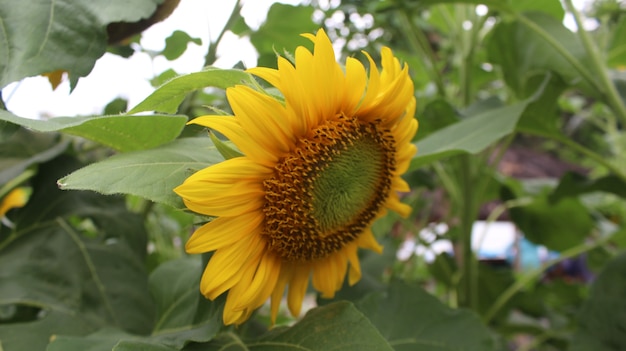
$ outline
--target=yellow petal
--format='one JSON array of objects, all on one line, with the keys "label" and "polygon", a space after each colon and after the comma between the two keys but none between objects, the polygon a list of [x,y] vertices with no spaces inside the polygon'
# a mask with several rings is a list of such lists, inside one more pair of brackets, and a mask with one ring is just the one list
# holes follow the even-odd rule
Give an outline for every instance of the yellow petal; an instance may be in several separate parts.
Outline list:
[{"label": "yellow petal", "polygon": [[10,210],[14,208],[19,208],[24,206],[27,202],[29,198],[29,192],[28,188],[23,187],[19,187],[12,190],[4,197],[0,203],[0,217],[4,217],[6,213]]},{"label": "yellow petal", "polygon": [[276,319],[285,288],[292,275],[292,266],[285,264],[280,268],[282,268],[277,282],[271,295],[271,304],[270,308],[271,312],[271,323],[273,326],[276,322]]},{"label": "yellow petal", "polygon": [[281,90],[281,83],[280,74],[278,70],[269,68],[261,67],[252,68],[245,70],[248,72],[261,78],[265,80],[273,86]]},{"label": "yellow petal", "polygon": [[295,147],[295,139],[283,105],[274,98],[256,91],[246,86],[239,86],[235,89],[227,89],[227,95],[231,106],[242,128],[262,147],[275,155],[283,155]]},{"label": "yellow petal", "polygon": [[288,296],[287,303],[288,301],[288,307],[292,315],[299,316],[304,298],[307,288],[309,279],[310,271],[310,265],[298,265],[295,269],[293,274],[289,283]]},{"label": "yellow petal", "polygon": [[361,279],[361,270],[360,263],[357,252],[357,244],[349,243],[346,248],[346,253],[348,257],[348,260],[350,264],[349,277],[349,285],[353,285]]},{"label": "yellow petal", "polygon": [[203,253],[217,250],[224,247],[235,244],[237,242],[246,238],[254,233],[258,233],[258,229],[264,218],[263,214],[256,212],[245,213],[235,217],[219,217],[197,229],[187,242],[185,247],[187,253]]},{"label": "yellow petal", "polygon": [[242,240],[228,247],[216,251],[210,259],[204,272],[201,281],[201,290],[204,295],[213,300],[239,282],[242,276],[242,270],[249,265],[260,259],[265,244],[260,238],[260,231],[246,240]]},{"label": "yellow petal", "polygon": [[193,211],[212,216],[226,216],[230,217],[260,209],[263,205],[265,192],[263,186],[263,178],[272,173],[271,169],[255,163],[244,157],[231,159],[198,171],[185,180],[183,184],[173,190],[182,197],[186,206]]},{"label": "yellow petal", "polygon": [[346,79],[347,85],[345,91],[345,100],[343,109],[345,113],[349,115],[355,113],[355,111],[360,104],[364,96],[367,83],[367,77],[365,69],[361,62],[356,59],[349,57],[346,62]]},{"label": "yellow petal", "polygon": [[408,205],[401,202],[400,201],[397,194],[393,192],[389,194],[389,197],[385,205],[388,208],[396,212],[402,216],[403,218],[407,218],[410,214],[412,212],[412,208]]},{"label": "yellow petal", "polygon": [[237,119],[233,117],[223,116],[202,116],[194,119],[188,123],[202,125],[218,131],[223,134],[231,141],[247,156],[261,164],[271,167],[275,165],[278,160],[278,155],[274,155],[271,151],[264,148],[244,130]]},{"label": "yellow petal", "polygon": [[270,296],[275,287],[280,275],[281,263],[280,258],[276,256],[273,252],[267,250],[258,264],[249,280],[243,281],[239,283],[243,290],[237,298],[236,309],[241,309],[246,308],[251,309],[255,309],[261,306]]},{"label": "yellow petal", "polygon": [[378,243],[373,234],[368,227],[359,237],[357,240],[358,246],[367,249],[374,251],[380,254],[383,250],[383,247]]}]

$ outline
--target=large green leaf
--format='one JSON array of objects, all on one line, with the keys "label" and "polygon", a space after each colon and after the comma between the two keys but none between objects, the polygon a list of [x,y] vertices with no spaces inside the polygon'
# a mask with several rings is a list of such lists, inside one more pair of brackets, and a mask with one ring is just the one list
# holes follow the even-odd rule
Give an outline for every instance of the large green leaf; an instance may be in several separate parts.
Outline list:
[{"label": "large green leaf", "polygon": [[612,67],[626,66],[626,42],[624,39],[626,36],[626,17],[622,16],[620,21],[614,30],[611,41],[607,59],[607,64]]},{"label": "large green leaf", "polygon": [[154,298],[157,313],[156,322],[150,335],[134,335],[117,329],[105,328],[87,336],[60,336],[51,342],[48,351],[77,351],[146,350],[180,350],[190,342],[207,342],[213,339],[222,326],[222,312],[220,302],[212,303],[206,301],[199,291],[199,285],[202,268],[200,259],[185,258],[169,261],[159,266],[150,276],[149,284],[151,294]]},{"label": "large green leaf", "polygon": [[186,116],[158,115],[145,115],[131,116],[125,115],[78,117],[59,117],[46,120],[37,120],[19,117],[0,109],[0,119],[13,123],[41,132],[48,132],[57,131],[86,138],[121,151],[132,151],[152,148],[175,139],[181,132],[187,120]]},{"label": "large green leaf", "polygon": [[396,351],[408,350],[415,351],[484,351],[495,350],[493,341],[489,331],[482,323],[478,315],[466,310],[454,310],[444,305],[435,297],[429,294],[417,285],[394,280],[390,284],[387,293],[374,293],[357,304],[358,309],[363,312],[378,329]]},{"label": "large green leaf", "polygon": [[[581,73],[564,57],[563,53],[554,48],[554,44],[562,46],[567,55],[578,61],[583,69],[590,67],[584,48],[576,35],[564,27],[561,20],[544,13],[531,13],[524,16],[526,22],[517,21],[507,22],[501,22],[493,28],[486,42],[490,61],[501,66],[506,83],[517,93],[522,97],[527,89],[528,79],[535,75],[549,71],[557,72],[569,85],[579,85],[591,93],[594,92],[587,81],[581,79]],[[529,27],[528,23],[542,31],[542,35]],[[547,41],[552,39],[553,43]]]},{"label": "large green leaf", "polygon": [[571,351],[585,351],[589,350],[600,351],[620,351],[626,349],[626,297],[626,253],[623,252],[609,263],[597,278],[592,287],[589,299],[583,306],[580,312],[578,320],[579,329],[574,336],[571,346]]},{"label": "large green leaf", "polygon": [[58,181],[60,188],[66,190],[90,190],[105,194],[133,194],[154,201],[182,208],[182,201],[172,190],[181,183],[193,172],[219,162],[223,159],[208,137],[179,139],[173,142],[154,149],[131,152],[114,156],[101,162],[95,163],[74,172]]},{"label": "large green leaf", "polygon": [[40,166],[40,172],[32,181],[33,193],[26,207],[15,211],[13,218],[15,225],[14,229],[0,228],[0,267],[0,306],[16,309],[15,316],[5,320],[0,329],[0,339],[5,350],[42,350],[54,334],[78,335],[93,331],[100,326],[108,325],[135,333],[145,333],[150,331],[154,322],[154,306],[148,290],[148,279],[144,264],[147,240],[141,217],[126,210],[125,199],[118,197],[106,197],[90,192],[62,192],[55,186],[55,179],[80,166],[66,155]]},{"label": "large green leaf", "polygon": [[546,246],[550,250],[562,251],[582,243],[591,232],[594,223],[589,212],[586,208],[577,198],[567,197],[555,203],[549,202],[547,194],[541,194],[534,199],[529,205],[510,209],[510,215],[512,220],[524,234],[524,236],[534,243]]},{"label": "large green leaf", "polygon": [[453,155],[466,153],[477,154],[501,138],[513,132],[518,121],[529,104],[529,100],[512,105],[493,109],[475,116],[469,117],[430,134],[416,143],[418,152],[412,161],[410,169],[415,169],[422,165]]},{"label": "large green leaf", "polygon": [[222,326],[222,314],[221,303],[219,299],[214,302],[209,302],[201,295],[199,287],[203,268],[200,258],[196,259],[186,258],[167,262],[161,265],[151,274],[149,282],[151,291],[155,299],[157,310],[157,319],[151,339],[179,349],[190,341],[197,342],[205,342],[210,340],[215,336]]},{"label": "large green leaf", "polygon": [[130,22],[149,17],[162,0],[139,0],[130,2],[122,0],[95,0],[91,1],[71,0],[25,0],[17,2],[13,0],[0,0],[0,38],[0,88],[23,78],[62,69],[69,72],[73,87],[78,78],[86,75],[90,72],[98,58],[104,54],[106,47],[106,25],[111,22],[122,21]]},{"label": "large green leaf", "polygon": [[252,76],[244,71],[233,69],[221,69],[210,67],[202,71],[179,76],[172,79],[161,86],[145,99],[127,113],[132,114],[147,111],[157,111],[167,113],[175,113],[178,107],[188,93],[208,87],[215,87],[223,89],[240,84],[247,85],[254,84]]},{"label": "large green leaf", "polygon": [[549,202],[554,203],[564,198],[576,196],[587,193],[594,192],[608,192],[626,199],[626,182],[621,178],[614,175],[609,175],[591,180],[578,173],[571,172],[564,175],[556,188],[549,197]]},{"label": "large green leaf", "polygon": [[200,347],[196,350],[213,351],[221,350],[238,351],[325,351],[329,350],[362,351],[389,351],[393,350],[387,342],[365,316],[350,303],[346,302],[339,302],[316,308],[308,312],[305,317],[293,326],[288,328],[278,328],[273,330],[266,336],[258,340],[245,343],[233,333],[223,334],[206,346]]}]

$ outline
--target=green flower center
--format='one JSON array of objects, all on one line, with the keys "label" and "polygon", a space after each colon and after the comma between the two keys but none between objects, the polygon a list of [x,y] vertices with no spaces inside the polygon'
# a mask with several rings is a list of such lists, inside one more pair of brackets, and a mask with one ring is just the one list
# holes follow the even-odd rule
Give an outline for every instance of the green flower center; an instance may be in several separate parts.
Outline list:
[{"label": "green flower center", "polygon": [[377,123],[363,123],[356,119],[341,117],[315,128],[310,137],[300,141],[296,149],[276,165],[274,176],[264,181],[266,203],[263,209],[265,216],[264,232],[270,248],[286,260],[305,261],[325,257],[341,249],[348,243],[356,239],[371,223],[384,205],[390,191],[395,163],[395,142],[390,132]]},{"label": "green flower center", "polygon": [[378,146],[374,140],[366,135],[362,135],[360,139],[353,140],[351,144],[346,144],[341,147],[322,171],[312,183],[313,200],[312,215],[318,222],[322,233],[330,233],[336,228],[342,228],[354,221],[369,204],[376,197],[377,185],[384,174],[385,160],[385,153]]}]

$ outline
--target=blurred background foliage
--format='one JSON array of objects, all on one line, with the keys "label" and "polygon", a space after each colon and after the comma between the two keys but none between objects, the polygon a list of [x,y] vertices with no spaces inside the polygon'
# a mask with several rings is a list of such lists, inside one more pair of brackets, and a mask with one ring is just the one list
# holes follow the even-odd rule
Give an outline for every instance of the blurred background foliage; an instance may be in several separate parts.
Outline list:
[{"label": "blurred background foliage", "polygon": [[[70,116],[36,121],[0,108],[0,195],[3,220],[0,234],[0,350],[424,350],[585,350],[614,351],[626,349],[626,225],[626,3],[616,0],[597,0],[575,10],[571,0],[420,0],[311,0],[297,6],[274,3],[260,28],[251,28],[242,18],[238,1],[221,32],[210,41],[204,60],[206,70],[185,75],[167,69],[150,80],[156,91],[135,107],[122,98],[111,101],[98,116]],[[419,130],[415,140],[419,150],[406,177],[413,190],[402,199],[415,209],[409,220],[391,214],[375,223],[374,232],[386,248],[382,255],[362,252],[363,279],[353,287],[346,286],[333,300],[318,299],[312,290],[307,303],[311,311],[296,321],[281,311],[278,327],[268,330],[269,310],[262,307],[249,322],[237,328],[221,326],[222,299],[207,302],[198,291],[203,258],[184,254],[184,243],[201,219],[183,210],[182,202],[170,191],[194,171],[221,161],[229,148],[221,138],[208,138],[204,129],[185,125],[186,120],[215,111],[230,111],[223,90],[236,84],[261,84],[242,71],[242,61],[230,69],[212,69],[225,32],[249,39],[258,53],[258,65],[274,67],[277,53],[290,58],[298,45],[311,46],[299,33],[325,28],[341,58],[355,57],[367,64],[362,49],[378,60],[381,46],[388,46],[410,67],[418,103]],[[54,87],[66,76],[73,88],[106,51],[125,57],[147,50],[139,45],[142,31],[176,11],[178,0],[103,1],[24,1],[0,0],[3,28],[0,44],[0,88],[30,76],[46,75]],[[516,234],[510,257],[487,257],[472,249],[478,221],[513,223]],[[164,38],[165,48],[149,55],[173,60],[201,41],[180,30]],[[542,246],[550,255],[525,267],[522,252]],[[562,24],[568,15],[580,30],[571,30]],[[13,201],[16,194],[29,196],[27,203]],[[401,255],[409,243],[420,247]],[[451,250],[436,249],[444,241]]]}]

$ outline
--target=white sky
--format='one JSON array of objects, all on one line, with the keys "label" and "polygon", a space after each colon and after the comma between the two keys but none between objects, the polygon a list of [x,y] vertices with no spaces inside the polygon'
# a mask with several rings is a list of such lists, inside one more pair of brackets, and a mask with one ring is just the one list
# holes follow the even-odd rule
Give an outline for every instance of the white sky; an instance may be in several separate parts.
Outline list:
[{"label": "white sky", "polygon": [[[47,118],[52,117],[100,114],[104,106],[115,98],[120,97],[128,99],[130,109],[155,90],[148,81],[171,67],[179,73],[188,73],[198,71],[202,68],[210,37],[214,38],[222,29],[235,4],[235,0],[208,1],[204,0],[181,0],[179,6],[168,19],[149,28],[142,36],[141,45],[146,50],[160,51],[165,47],[165,39],[175,30],[182,30],[191,36],[202,39],[202,47],[191,43],[183,56],[174,61],[168,61],[163,57],[151,59],[147,53],[136,53],[128,60],[115,55],[107,54],[97,61],[95,67],[87,77],[80,79],[74,91],[69,95],[69,82],[64,82],[54,92],[46,78],[39,77],[26,78],[20,82],[11,84],[3,90],[3,97],[9,110],[19,116],[31,118]],[[218,50],[218,60],[215,65],[224,68],[229,68],[241,60],[249,68],[256,65],[257,53],[247,39],[241,39],[234,35],[227,33],[224,37]],[[241,13],[250,27],[257,28],[264,21],[269,7],[275,2],[298,4],[302,0],[246,0]],[[571,18],[566,18],[565,24],[573,28]],[[577,6],[587,0],[574,0]]]}]

